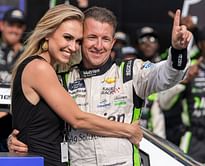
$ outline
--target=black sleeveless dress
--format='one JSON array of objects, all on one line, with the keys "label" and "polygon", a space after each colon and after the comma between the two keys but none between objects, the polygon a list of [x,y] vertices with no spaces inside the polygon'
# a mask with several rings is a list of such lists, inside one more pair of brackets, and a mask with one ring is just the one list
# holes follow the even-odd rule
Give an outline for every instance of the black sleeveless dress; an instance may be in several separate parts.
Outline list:
[{"label": "black sleeveless dress", "polygon": [[63,139],[63,131],[64,123],[62,119],[52,110],[42,98],[40,100],[36,105],[31,104],[25,97],[22,90],[21,77],[22,79],[22,73],[26,65],[33,60],[38,58],[44,60],[41,56],[31,56],[22,62],[19,67],[13,83],[12,100],[13,127],[13,129],[18,129],[20,132],[18,136],[18,139],[28,145],[29,153],[37,155],[44,157],[44,162],[45,166],[61,166],[65,165],[61,163],[61,155],[60,144]]}]

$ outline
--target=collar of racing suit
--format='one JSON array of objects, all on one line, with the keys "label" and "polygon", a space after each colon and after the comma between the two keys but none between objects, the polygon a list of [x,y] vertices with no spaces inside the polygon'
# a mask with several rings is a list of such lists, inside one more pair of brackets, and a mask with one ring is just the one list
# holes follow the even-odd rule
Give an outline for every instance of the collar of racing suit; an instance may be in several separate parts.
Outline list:
[{"label": "collar of racing suit", "polygon": [[91,69],[86,69],[81,61],[80,65],[79,63],[79,67],[80,71],[79,71],[81,79],[82,78],[87,78],[100,75],[104,74],[112,65],[114,63],[114,59],[113,61],[111,57],[110,57],[105,64],[97,68]]}]

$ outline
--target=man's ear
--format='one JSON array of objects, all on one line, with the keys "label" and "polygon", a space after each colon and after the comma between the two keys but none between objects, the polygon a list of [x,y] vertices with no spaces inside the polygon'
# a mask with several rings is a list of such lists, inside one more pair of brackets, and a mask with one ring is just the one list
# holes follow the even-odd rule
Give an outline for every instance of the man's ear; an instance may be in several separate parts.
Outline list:
[{"label": "man's ear", "polygon": [[116,38],[113,38],[112,44],[112,48],[113,47],[116,41]]}]

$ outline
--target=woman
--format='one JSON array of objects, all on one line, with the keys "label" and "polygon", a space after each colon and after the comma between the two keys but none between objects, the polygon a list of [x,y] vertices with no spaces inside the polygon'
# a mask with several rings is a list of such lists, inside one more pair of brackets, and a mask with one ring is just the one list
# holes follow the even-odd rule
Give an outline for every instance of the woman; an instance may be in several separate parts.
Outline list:
[{"label": "woman", "polygon": [[20,132],[18,136],[18,139],[28,145],[28,151],[42,156],[45,158],[45,165],[62,165],[61,160],[60,145],[63,140],[64,121],[59,118],[61,117],[74,128],[79,129],[98,135],[116,137],[123,137],[129,139],[133,144],[138,144],[142,136],[142,134],[137,123],[131,124],[126,124],[110,121],[92,114],[82,112],[67,91],[61,86],[54,69],[56,64],[67,64],[73,54],[79,50],[83,32],[82,24],[84,16],[80,10],[72,6],[66,5],[58,5],[47,12],[38,23],[33,33],[28,40],[28,42],[24,52],[16,63],[13,74],[12,104],[13,122],[13,128],[18,129]]}]

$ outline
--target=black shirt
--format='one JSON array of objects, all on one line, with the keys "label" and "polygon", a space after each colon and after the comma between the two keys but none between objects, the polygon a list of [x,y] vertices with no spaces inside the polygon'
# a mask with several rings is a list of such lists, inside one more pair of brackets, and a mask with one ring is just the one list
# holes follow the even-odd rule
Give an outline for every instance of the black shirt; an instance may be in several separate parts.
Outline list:
[{"label": "black shirt", "polygon": [[21,81],[22,73],[26,65],[33,60],[38,58],[43,60],[43,58],[39,56],[31,56],[22,62],[18,68],[13,84],[12,99],[13,126],[14,129],[18,129],[20,132],[18,136],[18,139],[28,145],[29,154],[30,153],[36,154],[44,157],[45,166],[59,166],[63,165],[60,160],[61,160],[61,156],[60,145],[63,139],[63,121],[49,106],[45,101],[41,98],[39,102],[35,105],[32,104],[26,99],[22,90],[22,86]]}]

